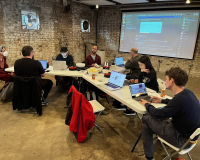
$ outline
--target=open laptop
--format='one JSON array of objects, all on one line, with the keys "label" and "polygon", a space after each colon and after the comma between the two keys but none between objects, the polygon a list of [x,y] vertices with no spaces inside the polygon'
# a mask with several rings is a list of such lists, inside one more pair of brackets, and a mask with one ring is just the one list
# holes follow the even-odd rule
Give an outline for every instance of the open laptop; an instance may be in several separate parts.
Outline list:
[{"label": "open laptop", "polygon": [[66,65],[66,61],[53,61],[53,70],[66,70],[67,69]]},{"label": "open laptop", "polygon": [[46,70],[47,68],[47,61],[45,60],[38,60],[42,65],[43,69]]},{"label": "open laptop", "polygon": [[139,101],[142,99],[146,100],[150,102],[151,97],[149,96],[148,95],[147,90],[146,92],[146,87],[144,83],[139,83],[135,84],[129,85],[129,90],[130,88],[131,95],[134,100]]},{"label": "open laptop", "polygon": [[123,57],[117,57],[115,58],[116,64],[117,66],[121,67],[125,67],[123,59]]},{"label": "open laptop", "polygon": [[105,84],[101,85],[102,87],[107,89],[110,90],[117,90],[122,88],[125,80],[126,76],[125,74],[119,73],[115,71],[112,71],[109,79],[109,82]]}]

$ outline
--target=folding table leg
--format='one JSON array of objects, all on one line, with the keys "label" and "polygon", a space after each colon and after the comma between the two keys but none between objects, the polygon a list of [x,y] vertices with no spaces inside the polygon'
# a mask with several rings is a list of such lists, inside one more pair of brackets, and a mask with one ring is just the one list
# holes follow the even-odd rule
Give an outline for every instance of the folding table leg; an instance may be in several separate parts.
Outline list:
[{"label": "folding table leg", "polygon": [[136,142],[135,143],[135,144],[132,150],[130,151],[133,152],[139,141],[142,135],[142,134],[141,132]]}]

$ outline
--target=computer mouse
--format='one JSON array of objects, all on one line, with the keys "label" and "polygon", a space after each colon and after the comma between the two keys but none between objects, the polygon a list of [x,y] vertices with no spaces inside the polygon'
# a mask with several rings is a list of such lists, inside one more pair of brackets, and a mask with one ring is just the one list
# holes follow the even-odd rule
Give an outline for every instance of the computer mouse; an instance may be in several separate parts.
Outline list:
[{"label": "computer mouse", "polygon": [[156,99],[154,97],[150,102],[156,101]]}]

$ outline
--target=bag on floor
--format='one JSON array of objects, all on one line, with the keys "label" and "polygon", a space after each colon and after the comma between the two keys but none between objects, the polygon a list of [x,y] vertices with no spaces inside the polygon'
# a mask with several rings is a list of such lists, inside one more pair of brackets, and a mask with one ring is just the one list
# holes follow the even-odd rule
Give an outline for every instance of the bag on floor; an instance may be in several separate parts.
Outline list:
[{"label": "bag on floor", "polygon": [[5,84],[1,90],[0,91],[0,102],[5,103],[3,102],[8,102],[12,101],[13,94],[13,90],[14,82],[10,82],[6,84]]}]

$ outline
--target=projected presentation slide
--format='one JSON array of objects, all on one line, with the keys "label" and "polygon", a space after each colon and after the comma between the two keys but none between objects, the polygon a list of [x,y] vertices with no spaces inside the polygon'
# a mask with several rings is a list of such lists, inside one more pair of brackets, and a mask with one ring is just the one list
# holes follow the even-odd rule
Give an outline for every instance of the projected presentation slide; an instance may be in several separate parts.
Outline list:
[{"label": "projected presentation slide", "polygon": [[154,55],[161,56],[181,58],[188,59],[192,59],[195,47],[199,24],[200,11],[185,11],[179,10],[181,11],[160,11],[138,12],[123,12],[122,15],[121,33],[119,51],[122,52],[130,52],[130,49],[134,47],[138,48],[138,52],[142,54]]}]

